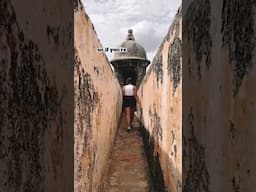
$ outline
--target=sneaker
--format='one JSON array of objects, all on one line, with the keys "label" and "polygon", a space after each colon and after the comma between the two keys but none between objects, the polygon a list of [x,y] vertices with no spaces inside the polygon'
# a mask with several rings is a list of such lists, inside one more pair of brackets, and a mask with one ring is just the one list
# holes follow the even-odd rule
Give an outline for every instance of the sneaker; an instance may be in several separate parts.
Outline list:
[{"label": "sneaker", "polygon": [[128,132],[132,129],[130,128],[132,127],[128,126],[127,131]]}]

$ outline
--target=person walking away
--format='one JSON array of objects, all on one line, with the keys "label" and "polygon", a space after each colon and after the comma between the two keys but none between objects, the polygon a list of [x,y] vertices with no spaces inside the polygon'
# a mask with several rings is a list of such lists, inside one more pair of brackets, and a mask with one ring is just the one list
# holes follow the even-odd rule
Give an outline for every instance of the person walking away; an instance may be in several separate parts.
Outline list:
[{"label": "person walking away", "polygon": [[136,108],[136,102],[138,103],[141,108],[141,103],[139,98],[137,94],[137,88],[136,86],[132,84],[132,80],[129,76],[126,81],[126,86],[125,84],[122,88],[123,98],[123,106],[125,110],[125,113],[126,121],[128,125],[127,131],[129,132],[131,129],[131,124],[134,118],[134,112]]}]

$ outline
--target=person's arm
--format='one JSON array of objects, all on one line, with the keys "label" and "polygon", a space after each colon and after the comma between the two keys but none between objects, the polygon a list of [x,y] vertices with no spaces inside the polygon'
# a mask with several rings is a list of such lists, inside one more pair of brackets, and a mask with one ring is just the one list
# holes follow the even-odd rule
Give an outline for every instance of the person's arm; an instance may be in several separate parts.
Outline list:
[{"label": "person's arm", "polygon": [[137,88],[138,87],[134,86],[134,95],[136,100],[140,107],[142,106],[141,103],[141,102],[138,96],[137,92]]},{"label": "person's arm", "polygon": [[125,94],[125,89],[123,85],[122,90],[122,96],[126,95]]}]

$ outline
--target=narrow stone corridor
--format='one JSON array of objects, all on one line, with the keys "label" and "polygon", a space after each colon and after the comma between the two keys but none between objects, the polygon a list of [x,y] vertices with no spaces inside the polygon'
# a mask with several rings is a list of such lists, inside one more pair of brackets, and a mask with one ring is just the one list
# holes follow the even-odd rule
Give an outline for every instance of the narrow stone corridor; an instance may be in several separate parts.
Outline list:
[{"label": "narrow stone corridor", "polygon": [[140,125],[138,119],[135,118],[133,124],[133,129],[129,132],[126,131],[126,124],[124,114],[122,114],[121,120],[113,151],[111,155],[107,178],[104,185],[104,192],[148,192],[152,191],[150,183],[150,179],[148,166],[145,153],[142,139],[140,135]]},{"label": "narrow stone corridor", "polygon": [[[76,63],[74,84],[75,90],[75,117],[74,138],[75,142],[74,151],[75,156],[74,167],[75,192],[153,192],[182,192],[182,186],[182,77],[181,43],[182,29],[182,20],[181,8],[177,12],[175,18],[161,44],[153,60],[148,60],[146,50],[136,41],[137,33],[131,29],[127,31],[127,35],[123,42],[118,46],[127,49],[124,54],[115,53],[110,63],[104,52],[92,51],[102,46],[93,24],[81,5],[79,5],[75,14],[75,43],[75,59]],[[138,107],[141,121],[141,129],[138,120],[134,122],[134,128],[130,133],[126,132],[126,123],[124,118],[121,114],[123,100],[121,87],[126,84],[127,76],[133,78],[133,83],[138,89],[137,94],[141,101],[143,108]]]}]

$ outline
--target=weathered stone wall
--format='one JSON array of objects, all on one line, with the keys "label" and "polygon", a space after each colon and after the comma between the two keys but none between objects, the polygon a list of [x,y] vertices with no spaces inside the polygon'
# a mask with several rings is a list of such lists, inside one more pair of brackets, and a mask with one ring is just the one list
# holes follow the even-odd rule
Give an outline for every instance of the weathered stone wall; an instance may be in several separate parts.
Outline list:
[{"label": "weathered stone wall", "polygon": [[183,17],[183,105],[183,192],[207,192],[211,191],[226,192],[237,192],[242,191],[251,192],[255,191],[256,179],[256,149],[255,145],[256,131],[256,88],[255,90],[256,79],[255,36],[256,32],[255,1],[245,0],[241,1],[237,0],[219,0],[215,1],[205,0],[195,0],[191,1],[183,0],[186,7]]},{"label": "weathered stone wall", "polygon": [[176,192],[181,191],[182,151],[181,145],[182,141],[182,89],[182,77],[181,75],[182,71],[181,50],[182,46],[181,37],[182,33],[181,14],[181,9],[179,9],[174,20],[153,61],[139,88],[139,97],[141,98],[143,107],[142,114],[140,111],[138,114],[143,124],[144,128],[143,132],[144,142],[146,149],[151,173],[153,177],[153,182],[157,191],[169,191]]},{"label": "weathered stone wall", "polygon": [[45,191],[54,192],[56,191],[67,192],[73,191],[73,71],[73,20],[72,16],[73,6],[73,2],[55,0],[46,3],[42,0],[37,1],[29,0],[21,1],[5,0],[1,0],[0,5],[0,179],[0,191],[6,192],[29,191],[36,191],[41,192]]},{"label": "weathered stone wall", "polygon": [[75,12],[74,18],[75,22],[75,33],[74,37],[75,47],[75,104],[75,143],[74,147],[75,153],[74,163],[75,167],[75,192],[94,192],[101,191],[102,184],[105,176],[109,160],[110,152],[112,148],[117,129],[117,125],[121,114],[121,104],[122,100],[121,93],[121,89],[114,73],[111,68],[109,63],[104,53],[97,52],[97,48],[101,47],[92,23],[86,14],[80,2],[78,2]]}]

